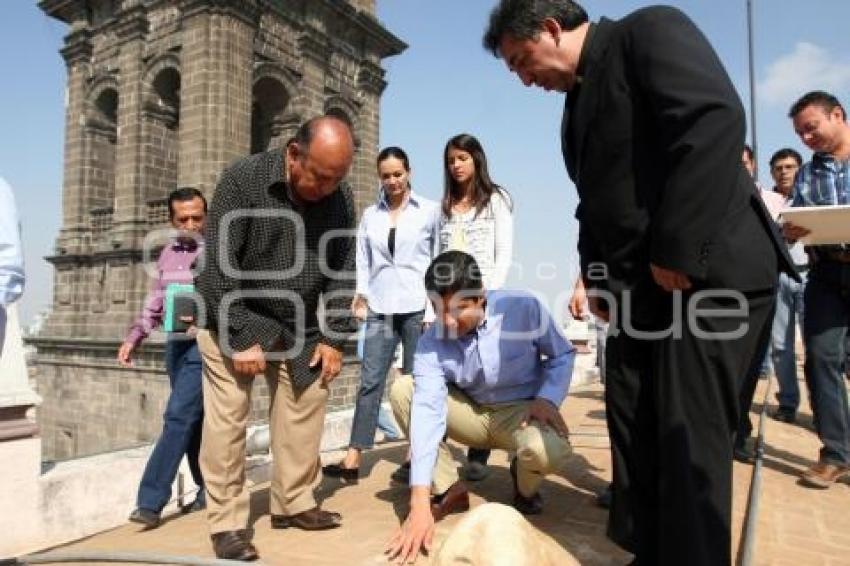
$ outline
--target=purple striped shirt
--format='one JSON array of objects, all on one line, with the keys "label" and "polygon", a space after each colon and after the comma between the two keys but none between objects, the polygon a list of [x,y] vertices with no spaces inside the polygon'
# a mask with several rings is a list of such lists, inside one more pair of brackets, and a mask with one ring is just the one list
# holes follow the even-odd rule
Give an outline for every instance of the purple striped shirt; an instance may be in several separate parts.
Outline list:
[{"label": "purple striped shirt", "polygon": [[172,283],[187,284],[193,283],[192,265],[203,249],[203,243],[192,241],[185,243],[179,240],[174,240],[163,249],[157,261],[157,275],[152,289],[145,301],[142,311],[130,328],[125,341],[131,342],[136,346],[149,335],[151,331],[162,323],[163,318],[165,291],[167,286]]}]

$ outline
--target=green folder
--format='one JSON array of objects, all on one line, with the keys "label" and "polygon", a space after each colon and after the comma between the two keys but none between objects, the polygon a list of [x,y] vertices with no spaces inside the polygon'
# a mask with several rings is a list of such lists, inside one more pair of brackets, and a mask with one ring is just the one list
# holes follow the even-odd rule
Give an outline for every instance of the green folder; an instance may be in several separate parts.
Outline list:
[{"label": "green folder", "polygon": [[163,326],[164,331],[169,332],[184,332],[189,328],[190,324],[179,319],[184,316],[195,316],[194,285],[190,284],[182,284],[172,283],[167,285],[165,295],[165,302]]}]

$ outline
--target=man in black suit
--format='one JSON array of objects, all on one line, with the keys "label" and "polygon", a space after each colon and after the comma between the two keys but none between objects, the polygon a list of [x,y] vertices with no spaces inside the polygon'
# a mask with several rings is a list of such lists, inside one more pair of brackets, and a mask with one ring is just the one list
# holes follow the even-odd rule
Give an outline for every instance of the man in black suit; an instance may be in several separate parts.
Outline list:
[{"label": "man in black suit", "polygon": [[583,8],[571,0],[501,0],[492,13],[483,44],[527,85],[567,93],[561,133],[565,163],[579,194],[579,253],[592,311],[613,326],[607,345],[606,403],[612,447],[614,485],[608,532],[613,540],[636,555],[636,565],[725,565],[730,563],[732,444],[738,413],[738,392],[773,307],[778,269],[792,271],[784,248],[741,162],[745,129],[744,111],[728,76],[706,38],[684,14],[667,6],[641,9],[616,22],[604,18],[592,24]]}]

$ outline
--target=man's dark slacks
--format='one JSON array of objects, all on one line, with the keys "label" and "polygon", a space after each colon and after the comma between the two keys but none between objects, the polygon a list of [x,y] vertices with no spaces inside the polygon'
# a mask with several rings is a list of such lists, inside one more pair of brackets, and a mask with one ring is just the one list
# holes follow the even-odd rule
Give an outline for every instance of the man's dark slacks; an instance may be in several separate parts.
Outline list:
[{"label": "man's dark slacks", "polygon": [[[613,459],[613,497],[607,533],[616,542],[636,555],[638,564],[657,566],[724,566],[730,564],[731,541],[732,440],[739,416],[739,395],[743,378],[756,354],[757,344],[774,309],[775,289],[745,294],[747,315],[699,317],[695,326],[687,322],[687,302],[695,297],[693,291],[681,295],[683,317],[681,337],[648,338],[622,331],[621,316],[617,334],[607,341],[606,407]],[[643,326],[642,330],[659,330],[671,326],[673,295],[668,295],[654,322]],[[699,337],[694,329],[712,333],[731,332],[746,324],[746,333],[737,339],[714,339]],[[730,309],[739,303],[721,298],[703,298],[697,305],[702,309]]]}]

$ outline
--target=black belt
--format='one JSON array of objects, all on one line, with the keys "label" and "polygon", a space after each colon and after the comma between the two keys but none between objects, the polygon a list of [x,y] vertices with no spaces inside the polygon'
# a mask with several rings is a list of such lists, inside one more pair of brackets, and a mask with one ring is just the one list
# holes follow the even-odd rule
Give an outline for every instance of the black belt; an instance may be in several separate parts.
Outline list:
[{"label": "black belt", "polygon": [[809,265],[807,264],[802,264],[800,265],[794,265],[794,267],[797,273],[804,273],[808,271],[809,269]]}]

